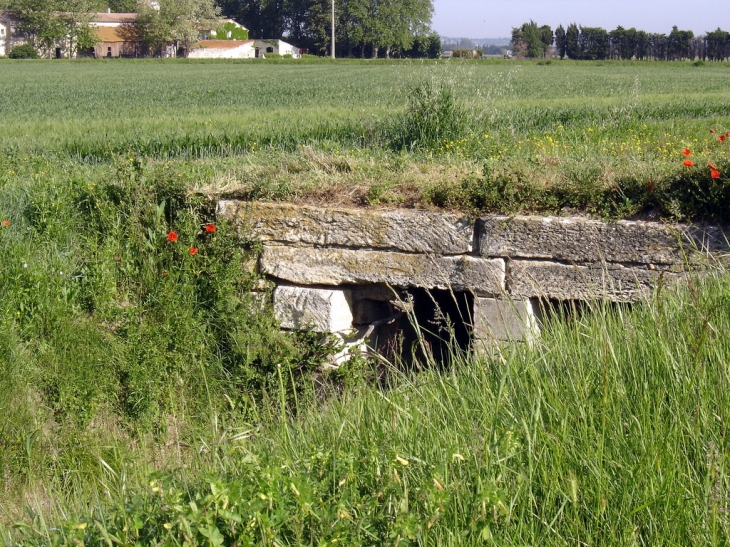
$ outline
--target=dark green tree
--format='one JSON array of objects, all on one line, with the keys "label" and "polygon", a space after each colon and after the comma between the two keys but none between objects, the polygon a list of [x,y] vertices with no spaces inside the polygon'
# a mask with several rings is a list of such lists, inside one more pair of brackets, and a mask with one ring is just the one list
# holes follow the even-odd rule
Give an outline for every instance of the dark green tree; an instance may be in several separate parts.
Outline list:
[{"label": "dark green tree", "polygon": [[544,25],[539,28],[539,38],[542,45],[542,56],[545,57],[549,54],[550,48],[554,42],[554,35],[552,30],[549,25]]},{"label": "dark green tree", "polygon": [[[112,12],[117,13],[132,13],[137,11],[137,0],[108,0],[108,7]],[[104,9],[104,6],[99,6],[100,11]]]},{"label": "dark green tree", "polygon": [[730,33],[721,29],[718,27],[715,31],[707,32],[704,39],[705,43],[705,52],[706,58],[712,61],[723,61],[730,57]]},{"label": "dark green tree", "polygon": [[679,30],[677,26],[675,25],[667,38],[667,56],[669,60],[677,60],[694,58],[692,54],[692,42],[695,34],[690,30]]},{"label": "dark green tree", "polygon": [[580,59],[595,60],[600,60],[607,59],[609,54],[609,37],[608,33],[605,29],[598,27],[581,27],[579,41]]},{"label": "dark green tree", "polygon": [[650,47],[649,35],[644,31],[640,30],[636,31],[635,40],[635,51],[634,53],[637,59],[644,60],[648,58],[649,54],[649,45]]},{"label": "dark green tree", "polygon": [[565,30],[562,25],[559,25],[555,32],[555,39],[556,51],[560,58],[560,59],[564,59],[566,55],[566,34]]},{"label": "dark green tree", "polygon": [[581,52],[579,42],[580,36],[580,32],[578,27],[575,23],[571,23],[566,30],[566,41],[565,48],[567,57],[571,59],[581,59]]}]

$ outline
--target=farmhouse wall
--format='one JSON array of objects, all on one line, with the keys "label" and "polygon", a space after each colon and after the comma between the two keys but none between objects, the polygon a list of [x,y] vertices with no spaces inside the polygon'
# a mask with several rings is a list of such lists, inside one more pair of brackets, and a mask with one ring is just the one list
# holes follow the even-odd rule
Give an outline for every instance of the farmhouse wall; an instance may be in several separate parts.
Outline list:
[{"label": "farmhouse wall", "polygon": [[615,302],[634,302],[645,298],[659,283],[670,284],[682,280],[690,269],[701,269],[715,258],[729,255],[730,230],[715,226],[703,227],[632,221],[606,222],[582,218],[518,216],[493,216],[473,220],[466,215],[412,210],[380,211],[222,200],[218,204],[218,216],[234,224],[242,237],[258,239],[264,245],[257,268],[279,286],[274,293],[274,309],[285,328],[304,328],[308,326],[319,332],[342,331],[382,323],[402,309],[410,291],[431,291],[445,295],[468,294],[470,304],[463,321],[468,324],[474,342],[531,341],[539,330],[539,317],[547,302],[604,299]]}]

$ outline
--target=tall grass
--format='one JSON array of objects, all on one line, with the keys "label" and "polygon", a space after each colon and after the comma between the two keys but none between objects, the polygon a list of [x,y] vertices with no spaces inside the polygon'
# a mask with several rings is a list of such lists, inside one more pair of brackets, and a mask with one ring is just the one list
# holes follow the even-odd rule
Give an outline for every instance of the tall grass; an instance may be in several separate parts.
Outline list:
[{"label": "tall grass", "polygon": [[534,347],[513,347],[494,360],[464,360],[448,371],[396,377],[386,390],[364,383],[334,399],[300,407],[298,418],[282,417],[276,397],[254,421],[236,420],[199,430],[193,446],[183,448],[185,465],[146,475],[125,448],[119,459],[87,464],[85,489],[68,498],[62,488],[47,493],[57,504],[1,531],[11,544],[98,544],[109,542],[125,545],[310,545],[335,544],[358,545],[596,545],[725,545],[730,540],[727,420],[730,343],[724,334],[730,326],[730,279],[726,275],[693,280],[681,292],[663,293],[633,308],[595,304],[583,315],[551,321]]}]

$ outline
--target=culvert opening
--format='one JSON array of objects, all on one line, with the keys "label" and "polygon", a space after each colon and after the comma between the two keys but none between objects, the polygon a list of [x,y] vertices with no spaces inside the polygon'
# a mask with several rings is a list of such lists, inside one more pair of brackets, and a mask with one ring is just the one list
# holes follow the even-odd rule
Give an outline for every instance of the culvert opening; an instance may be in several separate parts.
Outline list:
[{"label": "culvert opening", "polygon": [[355,324],[360,325],[377,325],[369,336],[370,346],[389,362],[408,367],[432,364],[439,366],[449,366],[457,354],[464,354],[469,351],[472,337],[471,326],[474,305],[473,294],[465,292],[416,288],[401,289],[394,293],[391,289],[374,286],[358,288],[355,292]]}]

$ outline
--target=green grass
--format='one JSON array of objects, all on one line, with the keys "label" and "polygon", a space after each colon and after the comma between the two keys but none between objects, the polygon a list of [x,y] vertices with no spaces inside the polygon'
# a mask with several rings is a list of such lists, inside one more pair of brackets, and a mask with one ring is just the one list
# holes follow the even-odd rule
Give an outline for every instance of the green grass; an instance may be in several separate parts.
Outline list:
[{"label": "green grass", "polygon": [[165,440],[129,445],[127,440],[85,440],[76,447],[76,466],[82,467],[85,479],[71,488],[60,480],[27,495],[32,508],[21,524],[6,524],[0,531],[11,545],[106,545],[349,545],[696,545],[726,545],[730,538],[727,504],[730,499],[727,434],[730,343],[724,334],[730,326],[730,279],[722,276],[695,281],[683,292],[659,295],[633,309],[594,305],[586,315],[550,323],[535,347],[508,351],[494,361],[460,361],[452,370],[393,377],[388,389],[357,381],[338,397],[299,408],[298,418],[283,418],[276,396],[251,420],[211,413],[196,429],[180,414],[169,417]]},{"label": "green grass", "polygon": [[[730,129],[730,100],[724,89],[728,66],[720,63],[697,67],[687,63],[554,63],[550,65],[510,61],[462,62],[176,62],[145,60],[124,62],[3,62],[0,104],[4,119],[0,150],[18,160],[39,155],[62,164],[97,165],[101,174],[116,157],[132,154],[154,164],[172,163],[199,187],[228,190],[263,199],[301,199],[322,202],[326,195],[343,196],[342,187],[355,185],[348,204],[396,204],[488,211],[586,212],[609,217],[631,217],[649,212],[672,219],[726,221],[725,217],[686,204],[669,190],[689,178],[702,199],[726,193],[730,142],[718,144],[710,129],[723,133]],[[511,208],[467,197],[494,179],[514,178],[531,191],[517,190]],[[534,193],[571,194],[577,181],[595,189],[589,199],[533,199]],[[703,187],[707,161],[722,166],[721,188],[709,191]],[[439,107],[458,116],[449,121],[437,117],[424,125],[439,93],[449,100]],[[682,168],[681,148],[691,147],[697,168]],[[648,187],[657,189],[652,196],[645,195]]]},{"label": "green grass", "polygon": [[[730,539],[728,452],[730,279],[723,270],[630,308],[593,304],[588,313],[550,322],[539,342],[485,361],[459,356],[452,369],[409,375],[391,369],[387,385],[377,384],[370,364],[357,361],[329,377],[319,370],[331,346],[309,333],[285,334],[251,291],[268,285],[248,269],[258,247],[215,219],[213,199],[218,191],[256,199],[514,212],[531,211],[584,212],[616,218],[653,210],[670,218],[727,221],[729,149],[708,132],[730,130],[730,103],[723,88],[729,66],[645,63],[485,63],[347,62],[204,63],[151,61],[127,62],[1,62],[0,223],[0,352],[0,541],[10,545],[272,545],[726,545]],[[696,168],[681,167],[684,146],[691,148]],[[717,163],[723,177],[711,180],[706,161]]]}]

